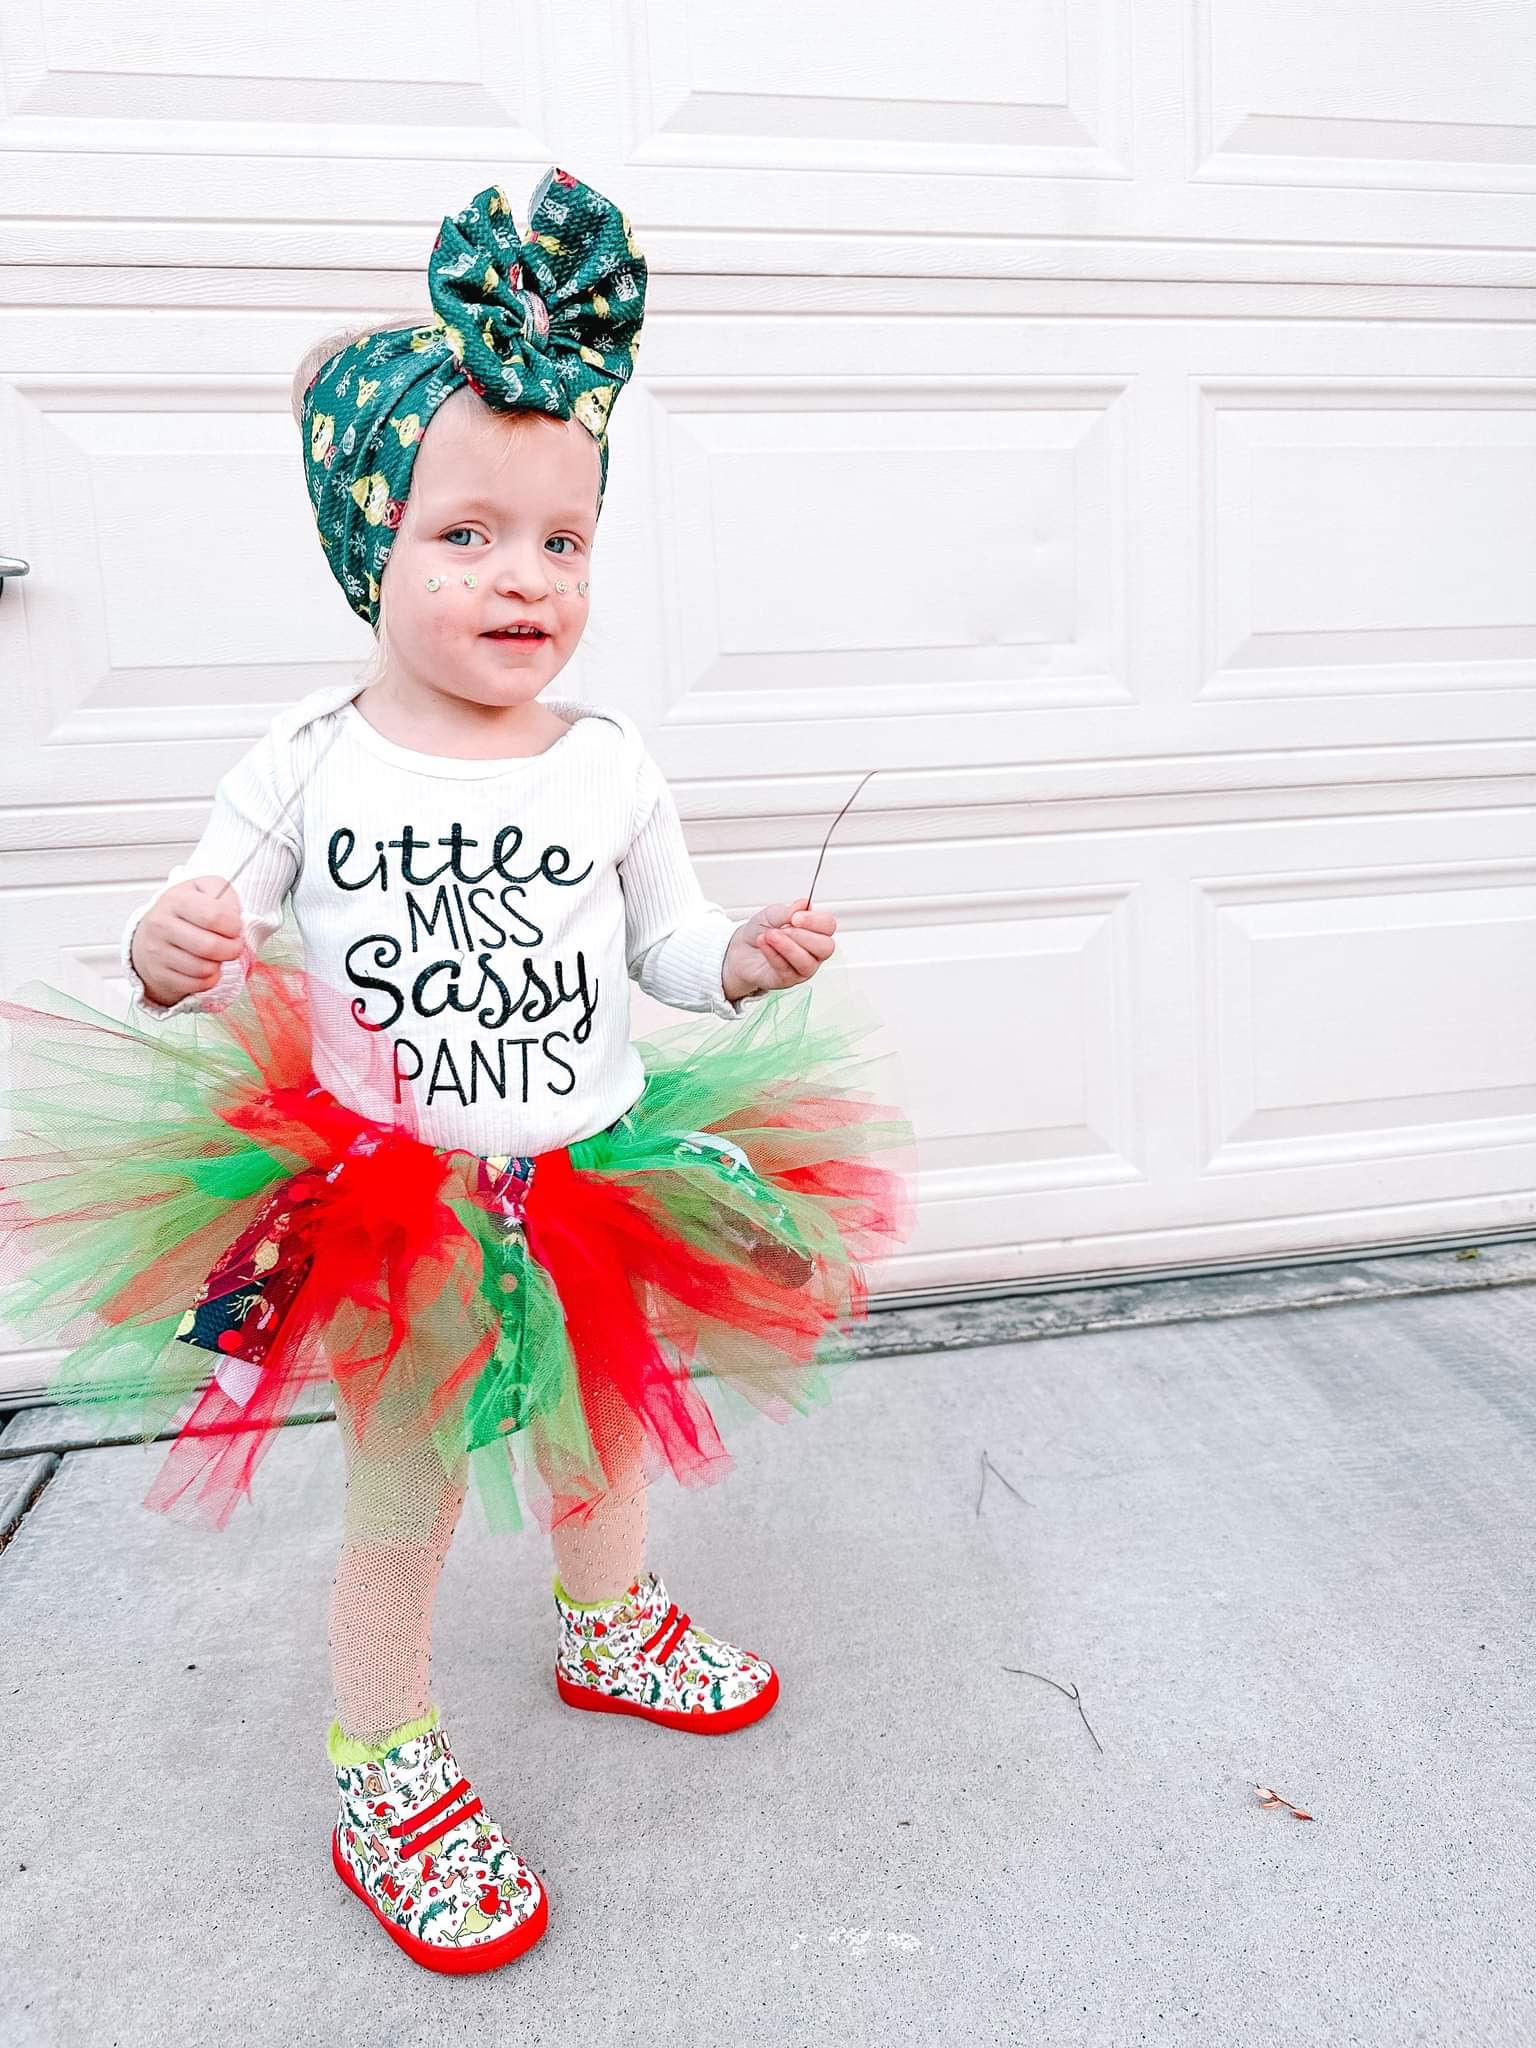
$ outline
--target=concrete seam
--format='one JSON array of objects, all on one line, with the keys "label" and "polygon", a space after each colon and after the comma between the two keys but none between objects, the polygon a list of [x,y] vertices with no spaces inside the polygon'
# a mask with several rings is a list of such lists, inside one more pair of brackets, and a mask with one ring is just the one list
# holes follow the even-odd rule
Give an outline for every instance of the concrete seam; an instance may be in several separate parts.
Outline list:
[{"label": "concrete seam", "polygon": [[9,1511],[4,1522],[0,1526],[0,1556],[6,1550],[27,1516],[43,1494],[62,1462],[61,1456],[54,1453],[34,1453],[42,1457],[42,1466],[35,1479]]},{"label": "concrete seam", "polygon": [[[179,1430],[173,1427],[160,1431],[148,1438],[135,1434],[114,1434],[84,1441],[64,1440],[7,1447],[0,1443],[0,1464],[36,1455],[68,1455],[79,1451],[131,1447],[153,1442],[170,1442],[177,1438]],[[283,1428],[302,1427],[313,1423],[335,1421],[334,1409],[329,1409],[315,1413],[288,1417],[278,1426]],[[11,1412],[27,1412],[25,1408]]]},{"label": "concrete seam", "polygon": [[[1536,1287],[1536,1279],[1521,1274],[1497,1279],[1471,1274],[1459,1277],[1265,1303],[1248,1300],[1236,1306],[1213,1304],[1135,1314],[1085,1313],[1078,1318],[1031,1328],[1030,1315],[1039,1315],[1041,1304],[1070,1301],[1074,1293],[1125,1291],[1161,1283],[1113,1283],[1047,1292],[1027,1292],[991,1298],[986,1304],[958,1301],[951,1309],[940,1303],[923,1308],[884,1309],[872,1304],[869,1321],[842,1326],[850,1347],[848,1362],[864,1362],[1124,1330],[1172,1327],[1194,1322],[1231,1320],[1456,1294]],[[83,1442],[60,1440],[7,1447],[0,1442],[0,1464],[24,1457],[173,1441],[179,1433],[173,1426],[149,1438],[120,1433]],[[958,1328],[925,1328],[921,1318],[958,1316],[983,1304],[997,1312],[972,1335]],[[287,1417],[282,1428],[335,1421],[334,1409]],[[0,1411],[1,1428],[7,1411]]]}]

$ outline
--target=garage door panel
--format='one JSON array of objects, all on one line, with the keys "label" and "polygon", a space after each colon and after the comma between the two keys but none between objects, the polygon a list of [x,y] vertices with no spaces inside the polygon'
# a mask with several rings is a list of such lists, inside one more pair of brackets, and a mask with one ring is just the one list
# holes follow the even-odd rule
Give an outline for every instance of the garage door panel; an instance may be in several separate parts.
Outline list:
[{"label": "garage door panel", "polygon": [[1124,695],[1124,430],[1114,391],[1022,382],[983,391],[957,382],[895,386],[874,377],[825,385],[664,379],[647,386],[659,500],[669,506],[660,541],[676,651],[665,714],[669,723],[930,713],[939,692],[951,713],[1045,701],[1108,701]]},{"label": "garage door panel", "polygon": [[31,687],[6,693],[0,792],[13,805],[35,800],[42,790],[82,804],[122,793],[126,776],[140,799],[200,796],[280,707],[362,659],[370,637],[336,605],[311,531],[285,382],[188,388],[175,378],[81,377],[12,380],[2,460],[16,487],[6,506],[16,537],[6,542],[31,559],[35,573],[13,587],[0,626],[27,665]]},{"label": "garage door panel", "polygon": [[1528,192],[1536,188],[1536,126],[1531,117],[1530,78],[1536,74],[1536,14],[1488,0],[1450,7],[1441,0],[1394,0],[1390,10],[1294,4],[1294,0],[1194,0],[1195,62],[1206,83],[1195,177],[1296,184],[1421,186],[1428,190]]},{"label": "garage door panel", "polygon": [[321,11],[294,0],[270,0],[263,11],[213,20],[200,9],[169,3],[126,11],[91,0],[18,0],[6,9],[0,45],[8,126],[18,144],[40,125],[53,132],[76,130],[88,147],[111,122],[126,146],[168,124],[185,128],[187,141],[216,154],[215,136],[282,123],[331,131],[338,142],[396,125],[428,135],[435,127],[479,130],[524,153],[537,145],[546,104],[541,7],[471,0],[456,10],[451,34],[431,0],[394,0],[383,18],[376,0],[333,0]]},{"label": "garage door panel", "polygon": [[1193,1269],[1450,1241],[1475,1245],[1498,1234],[1528,1236],[1531,1221],[1529,1145],[1477,1153],[1448,1153],[1425,1165],[1412,1182],[1383,1188],[1380,1172],[1340,1168],[1291,1179],[1232,1177],[1216,1212],[1198,1190],[1164,1185],[1158,1199],[1096,1185],[1080,1191],[1068,1185],[1033,1203],[1027,1232],[1000,1234],[998,1202],[990,1192],[925,1187],[923,1232],[903,1254],[882,1266],[877,1288],[882,1299],[946,1294],[959,1290],[1002,1291],[1039,1282],[1176,1275]]},{"label": "garage door panel", "polygon": [[1430,869],[1419,860],[1308,879],[1305,883],[1204,884],[1198,907],[1206,957],[1207,1129],[1206,1172],[1250,1173],[1399,1158],[1470,1147],[1530,1145],[1536,1131],[1536,862]]},{"label": "garage door panel", "polygon": [[1204,482],[1203,697],[1501,688],[1536,683],[1536,492],[1536,383],[1513,389],[1503,382],[1353,388],[1296,380],[1282,389],[1201,383],[1200,466]]},{"label": "garage door panel", "polygon": [[[4,212],[16,261],[99,261],[99,222],[132,223],[143,261],[242,264],[260,258],[322,267],[354,261],[361,242],[387,267],[417,261],[423,228],[493,177],[527,188],[552,156],[624,199],[667,268],[840,274],[864,261],[900,275],[925,256],[955,274],[1096,274],[1086,250],[1106,238],[1125,238],[1131,265],[1156,267],[1182,238],[1177,276],[1254,274],[1290,278],[1337,275],[1340,244],[1354,244],[1373,275],[1495,277],[1499,250],[1528,247],[1533,125],[1522,87],[1535,59],[1531,14],[1494,0],[1402,0],[1384,37],[1381,12],[1263,0],[1079,0],[1067,7],[970,0],[945,12],[942,34],[921,11],[699,0],[609,0],[584,14],[579,43],[558,0],[459,9],[450,34],[430,0],[397,0],[382,34],[376,7],[349,0],[317,12],[287,0],[213,30],[183,8],[93,0],[21,0],[0,22]],[[884,250],[827,249],[829,234],[887,238]]]},{"label": "garage door panel", "polygon": [[1091,0],[1071,8],[1012,0],[971,0],[962,10],[963,32],[935,35],[932,17],[920,11],[884,10],[875,24],[863,9],[830,10],[749,4],[723,11],[708,0],[642,0],[630,10],[630,158],[633,163],[707,170],[852,168],[907,173],[924,168],[943,174],[1125,175],[1131,114],[1129,67],[1122,61],[1130,24],[1127,0]]},{"label": "garage door panel", "polygon": [[[122,928],[129,911],[164,878],[165,869],[139,851],[132,855],[11,856],[0,867],[0,983],[7,994],[39,993],[32,985],[41,982],[113,1015],[124,1014],[129,988],[120,966],[119,949]],[[169,858],[180,857],[176,850],[164,849]]]},{"label": "garage door panel", "polygon": [[1127,893],[1039,892],[1029,897],[950,901],[926,914],[923,898],[915,889],[900,923],[859,922],[843,942],[847,970],[897,1036],[906,1070],[907,1096],[927,1175],[963,1174],[984,1182],[1002,1169],[1014,1185],[1025,1175],[1040,1185],[1091,1178],[1118,1181],[1136,1172],[1136,1105],[1130,1034],[1131,995],[1126,914]]},{"label": "garage door panel", "polygon": [[[1059,826],[1019,813],[971,836],[902,844],[865,836],[829,852],[818,899],[840,917],[839,959],[905,1064],[922,1168],[919,1232],[884,1284],[894,1288],[1118,1270],[1138,1244],[1143,1263],[1384,1242],[1450,1228],[1506,1228],[1528,1223],[1536,1134],[1536,881],[1528,779],[1483,809],[1423,809],[1423,793],[1404,785],[1401,811],[1348,811],[1339,792],[1294,800],[1303,815],[1263,817],[1232,792],[1197,825],[1165,806],[1161,822],[1115,829],[1113,805],[1087,806]],[[803,888],[816,854],[814,843],[767,853],[698,852],[706,887],[735,910]]]}]

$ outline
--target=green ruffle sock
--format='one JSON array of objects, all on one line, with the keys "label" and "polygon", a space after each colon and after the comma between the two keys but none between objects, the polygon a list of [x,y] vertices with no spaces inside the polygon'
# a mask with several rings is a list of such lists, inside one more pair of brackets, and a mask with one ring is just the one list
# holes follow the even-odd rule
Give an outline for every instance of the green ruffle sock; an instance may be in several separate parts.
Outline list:
[{"label": "green ruffle sock", "polygon": [[627,1588],[623,1593],[608,1600],[585,1603],[571,1600],[564,1591],[557,1574],[553,1581],[555,1596],[567,1607],[576,1611],[594,1611],[621,1606],[629,1600],[631,1589]]},{"label": "green ruffle sock", "polygon": [[439,1724],[439,1710],[434,1705],[426,1715],[390,1731],[377,1742],[370,1744],[345,1734],[338,1720],[332,1722],[327,1741],[327,1754],[334,1767],[340,1769],[357,1767],[366,1763],[382,1761],[392,1750],[429,1732]]}]

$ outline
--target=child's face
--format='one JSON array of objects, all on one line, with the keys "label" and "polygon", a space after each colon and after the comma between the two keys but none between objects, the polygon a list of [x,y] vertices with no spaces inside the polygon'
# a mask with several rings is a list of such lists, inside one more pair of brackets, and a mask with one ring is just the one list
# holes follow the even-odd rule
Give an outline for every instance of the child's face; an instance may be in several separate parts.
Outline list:
[{"label": "child's face", "polygon": [[[586,626],[600,465],[596,443],[576,421],[495,412],[469,391],[459,391],[439,407],[417,453],[404,515],[384,572],[389,678],[487,706],[511,706],[536,698],[569,659]],[[498,629],[527,621],[544,630],[541,639],[493,637]]]}]

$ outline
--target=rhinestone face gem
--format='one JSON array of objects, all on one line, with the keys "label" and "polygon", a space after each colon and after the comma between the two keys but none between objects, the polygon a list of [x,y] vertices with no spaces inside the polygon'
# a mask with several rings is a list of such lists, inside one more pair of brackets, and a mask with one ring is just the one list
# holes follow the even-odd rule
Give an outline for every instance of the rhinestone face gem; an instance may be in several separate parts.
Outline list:
[{"label": "rhinestone face gem", "polygon": [[478,580],[477,575],[473,572],[466,572],[462,579],[463,584],[468,588],[473,589],[477,587]]},{"label": "rhinestone face gem", "polygon": [[443,580],[441,577],[433,575],[426,580],[426,587],[429,592],[435,592],[441,588]]}]

